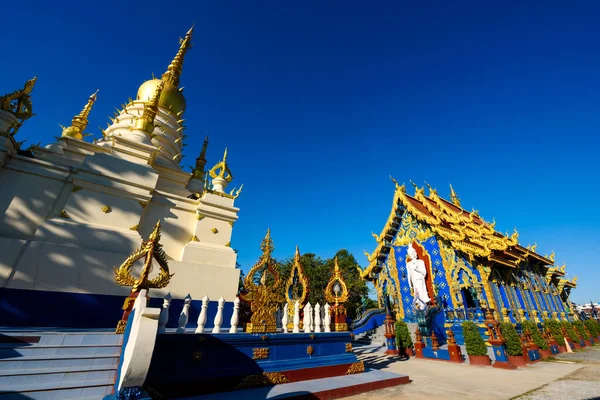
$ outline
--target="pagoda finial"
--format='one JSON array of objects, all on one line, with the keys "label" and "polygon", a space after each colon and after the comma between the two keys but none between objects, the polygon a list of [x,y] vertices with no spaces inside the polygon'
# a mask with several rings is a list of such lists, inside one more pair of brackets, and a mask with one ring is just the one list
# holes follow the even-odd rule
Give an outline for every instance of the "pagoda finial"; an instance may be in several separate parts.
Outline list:
[{"label": "pagoda finial", "polygon": [[82,111],[77,115],[73,117],[71,126],[64,128],[61,137],[69,137],[77,139],[82,140],[84,136],[84,131],[88,124],[88,118],[91,111],[93,105],[97,99],[97,94],[99,90],[95,90],[97,91],[91,95],[88,100]]},{"label": "pagoda finial", "polygon": [[194,27],[194,23],[186,34],[185,38],[181,39],[180,37],[180,47],[177,53],[172,61],[169,65],[166,72],[162,76],[162,81],[169,83],[178,88],[180,81],[180,77],[182,72],[184,57],[187,51],[192,47],[191,40]]},{"label": "pagoda finial", "polygon": [[148,102],[144,105],[144,109],[143,113],[136,121],[135,128],[145,131],[150,134],[154,131],[154,123],[159,107],[159,102],[164,86],[164,81],[161,81],[157,86],[152,96]]},{"label": "pagoda finial", "polygon": [[458,196],[454,190],[452,185],[450,183],[450,195],[452,203],[458,207],[462,207]]},{"label": "pagoda finial", "polygon": [[222,161],[218,162],[215,166],[211,168],[210,173],[211,178],[215,179],[216,178],[222,178],[228,183],[232,182],[233,177],[229,168],[226,162],[228,150],[226,147],[223,157]]},{"label": "pagoda finial", "polygon": [[209,141],[208,134],[204,141],[203,146],[201,152],[199,156],[196,160],[196,165],[192,172],[192,179],[204,180],[205,171],[205,166],[207,162],[205,155]]}]

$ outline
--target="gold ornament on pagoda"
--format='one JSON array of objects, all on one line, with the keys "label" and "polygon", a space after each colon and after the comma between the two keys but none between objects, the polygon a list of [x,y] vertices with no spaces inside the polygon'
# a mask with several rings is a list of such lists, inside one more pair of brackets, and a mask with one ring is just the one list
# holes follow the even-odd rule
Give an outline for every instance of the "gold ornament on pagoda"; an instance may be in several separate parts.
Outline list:
[{"label": "gold ornament on pagoda", "polygon": [[297,245],[294,259],[294,263],[288,279],[285,291],[286,295],[286,302],[288,305],[288,311],[289,319],[288,328],[293,328],[293,322],[295,303],[299,302],[299,308],[303,309],[308,298],[309,290],[309,284],[307,276],[305,274],[304,269],[300,261],[300,255],[298,246]]},{"label": "gold ornament on pagoda", "polygon": [[225,149],[223,159],[210,169],[209,174],[212,179],[219,178],[225,179],[225,181],[229,183],[232,181],[233,177],[229,168],[226,161],[228,149]]},{"label": "gold ornament on pagoda", "polygon": [[[169,274],[168,262],[162,246],[159,242],[161,237],[160,230],[160,220],[150,235],[149,240],[142,243],[141,247],[124,261],[122,265],[115,269],[115,281],[118,285],[132,287],[132,292],[138,292],[144,289],[156,288],[157,289],[166,287],[174,274]],[[143,258],[145,258],[140,277],[136,279],[131,273],[131,269],[134,263]],[[150,280],[149,276],[152,271],[152,261],[154,258],[159,265],[160,269],[159,276]]]},{"label": "gold ornament on pagoda", "polygon": [[15,115],[19,121],[14,124],[9,132],[9,136],[14,136],[25,120],[30,118],[35,115],[32,111],[31,93],[36,83],[37,77],[34,77],[26,82],[23,88],[4,95],[0,96],[0,109],[11,113]]},{"label": "gold ornament on pagoda", "polygon": [[[252,315],[250,322],[246,326],[246,332],[253,333],[271,333],[276,332],[276,323],[275,314],[280,304],[284,301],[283,297],[279,294],[282,284],[281,278],[276,268],[276,263],[271,254],[273,251],[273,244],[270,234],[269,229],[261,245],[261,249],[263,253],[256,264],[252,268],[244,280],[244,288],[247,292],[240,295],[241,299],[250,303]],[[259,282],[255,285],[254,278],[260,274],[261,276]]]}]

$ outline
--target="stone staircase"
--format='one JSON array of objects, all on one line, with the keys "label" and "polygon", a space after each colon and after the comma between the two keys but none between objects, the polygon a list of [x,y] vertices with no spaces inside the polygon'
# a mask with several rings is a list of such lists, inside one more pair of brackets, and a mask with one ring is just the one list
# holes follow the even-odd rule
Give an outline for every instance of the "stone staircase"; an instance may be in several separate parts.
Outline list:
[{"label": "stone staircase", "polygon": [[356,336],[352,346],[356,346],[354,347],[366,346],[374,348],[385,347],[386,345],[385,330],[385,326],[380,326],[375,329],[367,331]]},{"label": "stone staircase", "polygon": [[112,332],[96,330],[82,331],[58,330],[0,330],[0,400],[33,399],[37,400],[88,399],[99,399],[112,392],[118,366],[123,336]]}]

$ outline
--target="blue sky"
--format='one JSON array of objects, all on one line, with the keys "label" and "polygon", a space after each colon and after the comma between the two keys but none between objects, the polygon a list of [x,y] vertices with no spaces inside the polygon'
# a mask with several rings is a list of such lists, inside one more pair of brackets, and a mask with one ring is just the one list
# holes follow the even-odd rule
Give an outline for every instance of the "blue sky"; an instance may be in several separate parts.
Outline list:
[{"label": "blue sky", "polygon": [[115,109],[135,94],[141,82],[163,72],[178,48],[177,40],[196,21],[194,45],[186,57],[182,79],[187,103],[188,148],[182,165],[193,164],[206,132],[210,132],[209,165],[219,160],[226,145],[235,186],[245,185],[237,204],[241,209],[232,242],[244,270],[248,270],[260,254],[259,244],[268,226],[272,231],[277,257],[291,256],[296,248],[330,258],[338,249],[347,248],[365,266],[364,249],[371,252],[376,244],[370,231],[379,233],[389,213],[394,187],[388,177],[391,173],[399,182],[428,182],[446,197],[450,181],[467,209],[475,207],[486,220],[495,217],[501,232],[517,227],[522,245],[537,242],[540,254],[556,251],[557,264],[567,263],[568,277],[579,275],[579,286],[571,296],[575,302],[598,301],[600,216],[596,209],[599,190],[600,72],[600,3],[594,2],[486,2],[327,1],[111,2],[3,2],[0,7],[5,34],[1,49],[0,93],[15,90],[35,74],[39,78],[33,96],[35,116],[22,127],[17,139],[46,144],[79,112],[90,94],[100,89],[87,131],[98,136]]}]

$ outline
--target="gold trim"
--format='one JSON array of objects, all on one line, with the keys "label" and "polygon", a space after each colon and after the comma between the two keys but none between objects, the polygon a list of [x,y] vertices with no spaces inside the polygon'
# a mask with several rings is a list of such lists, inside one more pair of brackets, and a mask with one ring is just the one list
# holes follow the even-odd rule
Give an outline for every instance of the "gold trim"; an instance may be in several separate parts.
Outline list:
[{"label": "gold trim", "polygon": [[289,379],[283,374],[278,372],[264,372],[261,374],[251,375],[244,378],[234,389],[242,389],[265,386],[269,386],[278,384],[289,383]]},{"label": "gold trim", "polygon": [[196,235],[193,235],[190,241],[196,242],[200,242],[200,241]]},{"label": "gold trim", "polygon": [[136,231],[138,231],[139,227],[139,224],[137,224],[129,228],[129,230]]},{"label": "gold trim", "polygon": [[69,219],[71,218],[69,214],[66,212],[68,211],[62,210],[59,215],[62,218]]},{"label": "gold trim", "polygon": [[352,343],[346,343],[345,346],[345,351],[348,352],[353,352],[353,350]]},{"label": "gold trim", "polygon": [[225,247],[230,247],[231,246],[231,242],[227,242],[225,245]]},{"label": "gold trim", "polygon": [[212,229],[211,227],[211,231],[213,234],[217,234],[219,232],[217,228],[216,227],[213,227]]},{"label": "gold trim", "polygon": [[127,321],[121,320],[119,320],[117,326],[115,330],[115,334],[123,334],[125,330],[127,323]]},{"label": "gold trim", "polygon": [[110,213],[112,212],[112,208],[110,206],[106,205],[102,207],[102,211],[106,214]]},{"label": "gold trim", "polygon": [[314,349],[312,345],[308,345],[306,351],[307,355],[312,356],[314,353]]},{"label": "gold trim", "polygon": [[200,213],[197,213],[196,217],[198,221],[199,221],[206,217],[206,216]]},{"label": "gold trim", "polygon": [[145,201],[140,201],[138,202],[142,208],[145,208],[147,206],[147,202]]},{"label": "gold trim", "polygon": [[270,354],[270,348],[253,348],[253,359],[265,359],[269,358]]},{"label": "gold trim", "polygon": [[363,361],[359,361],[359,362],[354,363],[351,365],[346,373],[346,375],[355,374],[364,372],[365,370],[364,362]]}]

